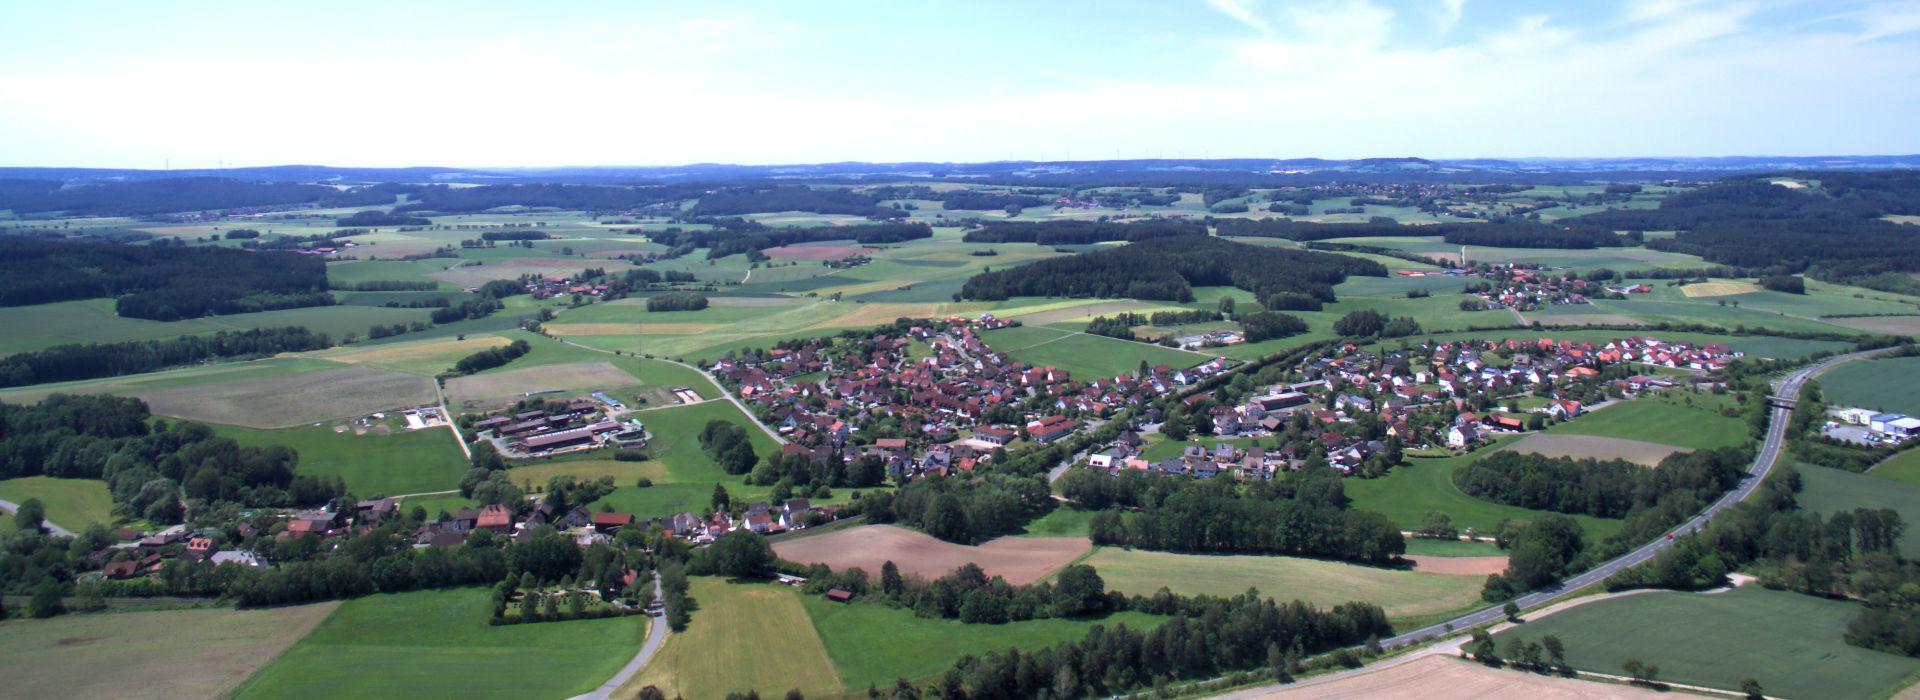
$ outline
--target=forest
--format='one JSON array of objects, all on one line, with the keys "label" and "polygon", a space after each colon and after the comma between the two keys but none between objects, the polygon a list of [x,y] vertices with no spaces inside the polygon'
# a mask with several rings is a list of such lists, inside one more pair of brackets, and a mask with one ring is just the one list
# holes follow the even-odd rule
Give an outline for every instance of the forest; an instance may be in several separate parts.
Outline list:
[{"label": "forest", "polygon": [[863,494],[857,508],[872,522],[895,522],[918,528],[939,539],[964,544],[974,544],[998,536],[1017,533],[1029,522],[1046,511],[1052,504],[1044,478],[1001,474],[977,474],[966,477],[925,477],[914,479],[891,494],[879,493]]},{"label": "forest", "polygon": [[709,304],[708,296],[690,292],[666,292],[649,296],[646,301],[646,309],[651,312],[680,311],[695,311],[707,308]]},{"label": "forest", "polygon": [[141,216],[178,212],[300,205],[311,204],[330,207],[381,205],[395,202],[393,194],[370,188],[344,190],[318,185],[252,182],[215,177],[181,178],[95,183],[63,188],[60,181],[15,180],[0,188],[0,209],[9,209],[18,214],[42,214],[58,212],[70,216]]},{"label": "forest", "polygon": [[1115,222],[1072,220],[1025,222],[996,221],[968,231],[963,237],[963,241],[988,243],[1023,242],[1052,246],[1067,245],[1084,245],[1103,242],[1139,242],[1163,237],[1187,235],[1206,235],[1206,226],[1202,223],[1181,219],[1154,219],[1134,222]]},{"label": "forest", "polygon": [[1017,296],[1047,296],[1125,298],[1192,302],[1192,286],[1234,286],[1264,298],[1281,293],[1296,293],[1326,301],[1335,300],[1333,286],[1351,276],[1386,276],[1386,268],[1377,262],[1341,255],[1253,246],[1200,235],[1156,238],[1127,246],[1035,262],[1017,268],[985,272],[966,280],[960,295],[963,299],[1002,300]]},{"label": "forest", "polygon": [[996,211],[1015,210],[1045,206],[1053,202],[1052,198],[1032,195],[1008,194],[970,190],[957,190],[941,195],[942,208],[946,210],[967,210]]},{"label": "forest", "polygon": [[1499,451],[1459,468],[1452,477],[1463,493],[1487,500],[1525,508],[1608,518],[1627,518],[1634,509],[1653,506],[1665,495],[1679,491],[1692,492],[1699,500],[1710,501],[1736,484],[1743,474],[1744,454],[1737,448],[1674,454],[1667,457],[1653,470],[1625,460],[1578,459]]},{"label": "forest", "polygon": [[906,217],[906,212],[879,205],[879,200],[872,195],[840,189],[820,189],[799,185],[760,186],[756,185],[720,189],[701,197],[689,213],[699,216],[734,216],[755,213],[798,211],[822,214],[842,214],[884,219]]},{"label": "forest", "polygon": [[274,252],[255,252],[213,247],[127,245],[81,241],[0,237],[0,306],[16,306],[115,296],[119,315],[161,321],[171,321],[202,316],[332,304],[324,261],[316,257]]},{"label": "forest", "polygon": [[933,235],[932,229],[924,223],[886,223],[798,228],[773,228],[756,222],[738,221],[719,221],[709,230],[689,230],[674,228],[648,234],[657,243],[676,248],[694,249],[707,248],[709,260],[737,254],[752,254],[765,249],[820,241],[852,240],[864,244],[887,244],[929,238]]},{"label": "forest", "polygon": [[531,345],[524,340],[515,340],[506,346],[479,351],[468,355],[457,361],[454,370],[461,374],[471,374],[505,365],[531,351]]},{"label": "forest", "polygon": [[209,335],[193,335],[167,339],[98,344],[70,344],[0,357],[0,386],[18,386],[145,373],[215,359],[262,357],[279,353],[323,349],[331,346],[330,338],[301,327],[282,327],[237,331],[222,331]]},{"label": "forest", "polygon": [[1267,237],[1301,241],[1317,241],[1336,238],[1380,236],[1438,236],[1453,244],[1519,248],[1585,249],[1623,245],[1621,238],[1608,231],[1596,229],[1571,229],[1532,222],[1471,223],[1446,223],[1422,226],[1406,226],[1391,220],[1362,223],[1324,223],[1274,219],[1214,219],[1213,223],[1221,236]]},{"label": "forest", "polygon": [[432,225],[431,219],[395,214],[389,211],[372,210],[358,211],[350,216],[337,219],[335,225],[343,227],[417,226]]},{"label": "forest", "polygon": [[610,186],[541,183],[537,184],[492,185],[473,187],[428,186],[421,188],[414,195],[417,202],[396,207],[393,212],[429,211],[447,213],[472,213],[505,206],[549,207],[557,209],[596,212],[621,211],[700,197],[710,187],[700,185]]},{"label": "forest", "polygon": [[1112,477],[1092,470],[1074,470],[1057,482],[1063,495],[1080,508],[1102,510],[1092,521],[1091,537],[1098,544],[1183,552],[1284,554],[1335,558],[1374,564],[1390,563],[1406,551],[1399,529],[1379,513],[1350,510],[1338,475],[1323,467],[1316,471],[1301,470],[1279,480],[1242,485],[1231,479],[1202,480],[1127,474]]}]

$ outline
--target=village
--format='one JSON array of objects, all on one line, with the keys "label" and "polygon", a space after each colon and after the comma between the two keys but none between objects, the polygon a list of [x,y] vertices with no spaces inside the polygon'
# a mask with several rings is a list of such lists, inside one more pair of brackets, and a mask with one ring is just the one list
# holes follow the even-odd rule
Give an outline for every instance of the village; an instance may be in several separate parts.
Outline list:
[{"label": "village", "polygon": [[[1197,393],[1184,400],[1192,408],[1206,407],[1202,433],[1218,438],[1268,438],[1243,447],[1227,442],[1187,444],[1177,457],[1155,460],[1146,457],[1149,439],[1129,431],[1090,456],[1086,466],[1115,473],[1131,470],[1208,477],[1224,474],[1243,479],[1271,479],[1278,473],[1321,463],[1346,475],[1378,475],[1398,461],[1400,449],[1468,451],[1496,436],[1540,429],[1551,421],[1566,421],[1614,402],[1681,385],[1716,383],[1715,374],[1740,355],[1719,344],[1672,343],[1648,337],[1630,337],[1599,344],[1542,338],[1531,340],[1427,342],[1407,351],[1380,352],[1349,344],[1297,366],[1292,382],[1273,386],[1236,405],[1213,404],[1209,393]],[[1668,368],[1668,373],[1636,374],[1633,366]]]}]

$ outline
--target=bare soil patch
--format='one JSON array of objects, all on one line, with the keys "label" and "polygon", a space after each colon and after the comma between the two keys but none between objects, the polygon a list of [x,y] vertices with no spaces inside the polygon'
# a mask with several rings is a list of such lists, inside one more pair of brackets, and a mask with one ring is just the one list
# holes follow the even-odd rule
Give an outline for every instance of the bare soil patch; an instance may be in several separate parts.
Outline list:
[{"label": "bare soil patch", "polygon": [[609,362],[585,362],[548,365],[459,377],[447,382],[447,392],[457,404],[456,411],[472,411],[509,405],[527,396],[529,392],[557,392],[542,395],[552,399],[588,392],[640,385],[639,380]]},{"label": "bare soil patch", "polygon": [[879,250],[862,246],[826,245],[796,245],[770,248],[763,251],[768,257],[777,259],[816,260],[838,260],[857,255],[871,255]]},{"label": "bare soil patch", "polygon": [[858,567],[876,576],[885,562],[892,561],[902,573],[931,579],[944,575],[969,562],[977,564],[990,576],[998,575],[1015,585],[1031,583],[1068,564],[1092,548],[1087,537],[1002,537],[977,546],[960,545],[946,542],[920,532],[892,526],[865,525],[825,534],[778,542],[773,546],[780,558],[805,563],[823,563],[836,570]]},{"label": "bare soil patch", "polygon": [[1414,563],[1416,572],[1453,575],[1485,576],[1502,572],[1507,568],[1508,560],[1507,556],[1455,557],[1411,555],[1404,558]]},{"label": "bare soil patch", "polygon": [[1690,449],[1642,441],[1598,436],[1542,434],[1535,433],[1513,444],[1509,449],[1516,452],[1540,454],[1551,457],[1569,457],[1577,459],[1622,459],[1647,466],[1655,466],[1668,455],[1678,452],[1690,452]]},{"label": "bare soil patch", "polygon": [[1728,281],[1714,281],[1687,285],[1679,289],[1686,297],[1715,297],[1757,292],[1763,289],[1755,283]]},{"label": "bare soil patch", "polygon": [[1245,698],[1419,698],[1423,700],[1476,700],[1480,698],[1528,698],[1554,700],[1598,700],[1663,697],[1662,693],[1644,688],[1584,681],[1524,672],[1489,668],[1473,662],[1441,655],[1435,655],[1317,683],[1312,681]]},{"label": "bare soil patch", "polygon": [[402,407],[435,403],[437,398],[431,379],[362,365],[279,376],[143,391],[135,395],[147,402],[155,413],[194,420],[257,428],[284,428]]},{"label": "bare soil patch", "polygon": [[1821,319],[1823,322],[1875,333],[1920,336],[1920,316],[1883,316],[1877,317],[1830,318]]}]

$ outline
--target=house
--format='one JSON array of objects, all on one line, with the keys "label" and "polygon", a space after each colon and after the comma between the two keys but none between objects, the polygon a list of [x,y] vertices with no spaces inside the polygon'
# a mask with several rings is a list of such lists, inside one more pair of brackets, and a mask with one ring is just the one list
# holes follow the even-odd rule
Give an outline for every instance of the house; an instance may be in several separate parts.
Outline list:
[{"label": "house", "polygon": [[1063,416],[1049,416],[1027,424],[1028,434],[1037,442],[1052,442],[1068,435],[1078,428],[1078,423]]},{"label": "house", "polygon": [[475,523],[474,528],[489,530],[499,533],[506,533],[512,531],[513,521],[512,512],[505,506],[501,504],[489,504],[482,509]]},{"label": "house", "polygon": [[592,526],[598,532],[608,534],[614,533],[620,529],[633,523],[636,517],[631,514],[621,513],[594,513],[591,517]]},{"label": "house", "polygon": [[826,592],[825,596],[829,601],[844,603],[850,602],[853,596],[852,592],[845,589],[837,588],[833,588]]},{"label": "house", "polygon": [[264,562],[253,552],[244,550],[227,550],[213,553],[210,560],[214,565],[233,564],[257,568],[264,566]]},{"label": "house", "polygon": [[996,427],[985,427],[974,430],[973,438],[988,444],[998,446],[1004,446],[1013,440],[1017,433],[1011,429]]},{"label": "house", "polygon": [[766,534],[772,531],[774,527],[774,518],[770,511],[749,512],[744,519],[744,527],[756,533]]},{"label": "house", "polygon": [[1548,414],[1560,419],[1570,419],[1581,414],[1583,407],[1581,403],[1577,401],[1561,399],[1553,401],[1546,410]]},{"label": "house", "polygon": [[1457,449],[1469,446],[1479,438],[1479,432],[1473,425],[1457,425],[1450,429],[1447,435],[1447,443],[1448,447]]},{"label": "house", "polygon": [[197,537],[190,540],[186,550],[188,555],[198,560],[208,560],[218,549],[214,542],[211,538]]}]

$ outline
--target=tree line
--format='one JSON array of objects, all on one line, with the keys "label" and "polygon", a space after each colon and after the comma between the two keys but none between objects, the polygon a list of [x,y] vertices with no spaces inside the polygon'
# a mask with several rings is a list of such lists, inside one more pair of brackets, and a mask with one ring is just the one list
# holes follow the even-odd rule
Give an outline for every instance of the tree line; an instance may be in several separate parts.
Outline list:
[{"label": "tree line", "polygon": [[939,539],[964,544],[974,544],[994,537],[1020,532],[1027,523],[1047,511],[1052,504],[1046,482],[1040,477],[987,473],[976,473],[965,476],[927,476],[914,479],[892,493],[869,492],[861,495],[854,506],[872,522],[895,522],[920,529]]},{"label": "tree line", "polygon": [[814,188],[802,185],[750,185],[721,189],[702,195],[688,213],[699,216],[728,216],[767,212],[798,211],[822,214],[842,214],[884,219],[906,217],[906,212],[882,206],[874,195],[849,190]]},{"label": "tree line", "polygon": [[70,216],[140,216],[179,212],[313,204],[334,207],[390,204],[396,200],[392,194],[371,188],[340,189],[319,185],[253,182],[217,177],[188,177],[120,182],[94,182],[66,188],[60,181],[45,180],[14,181],[14,187],[0,187],[0,209],[9,209],[20,214],[60,212]]},{"label": "tree line", "polygon": [[989,243],[1024,242],[1049,246],[1078,245],[1117,241],[1138,242],[1173,236],[1206,235],[1206,225],[1186,219],[1152,219],[1143,221],[1123,222],[1068,220],[1037,222],[997,221],[966,231],[963,241]]},{"label": "tree line", "polygon": [[311,256],[210,247],[138,245],[0,236],[0,306],[15,306],[115,296],[118,315],[169,322],[198,316],[331,304],[324,261]]},{"label": "tree line", "polygon": [[1437,236],[1452,244],[1523,248],[1583,249],[1620,246],[1624,242],[1610,231],[1588,228],[1573,229],[1527,221],[1446,223],[1418,226],[1406,226],[1389,219],[1375,222],[1326,223],[1276,219],[1234,219],[1212,220],[1220,236],[1270,237],[1306,242],[1338,238],[1378,236]]},{"label": "tree line", "polygon": [[1685,490],[1701,501],[1709,501],[1736,485],[1744,473],[1745,452],[1737,447],[1670,454],[1652,469],[1624,460],[1576,459],[1510,451],[1496,452],[1459,468],[1452,477],[1456,485],[1468,495],[1498,503],[1533,509],[1606,518],[1628,518],[1636,508],[1655,507],[1663,496]]},{"label": "tree line", "polygon": [[418,226],[428,226],[434,223],[429,219],[398,214],[389,211],[375,210],[364,210],[336,220],[336,225],[343,227]]},{"label": "tree line", "polygon": [[646,303],[646,309],[651,312],[684,311],[695,311],[707,308],[710,300],[705,295],[688,292],[667,292],[648,296]]},{"label": "tree line", "polygon": [[191,335],[168,339],[96,344],[70,344],[0,357],[0,386],[18,386],[145,373],[209,360],[272,356],[279,353],[323,349],[331,346],[330,338],[301,326],[233,331],[220,331],[210,335]]},{"label": "tree line", "polygon": [[749,221],[720,221],[708,230],[671,229],[648,234],[655,242],[674,248],[707,248],[709,260],[737,254],[751,254],[766,249],[805,243],[851,239],[862,244],[890,244],[932,237],[932,228],[924,223],[887,223],[797,228],[776,228]]},{"label": "tree line", "polygon": [[1040,261],[1010,269],[984,272],[965,281],[960,296],[967,299],[1001,300],[1017,296],[1055,296],[1151,299],[1186,302],[1193,301],[1192,286],[1231,286],[1252,292],[1261,299],[1283,293],[1295,293],[1327,301],[1334,300],[1333,286],[1351,275],[1384,276],[1387,269],[1377,262],[1342,255],[1252,246],[1201,235],[1157,238],[1116,248]]},{"label": "tree line", "polygon": [[1310,466],[1275,479],[1242,484],[1234,479],[1197,479],[1155,476],[1133,472],[1110,475],[1091,469],[1071,471],[1056,484],[1075,507],[1102,510],[1092,521],[1091,534],[1095,543],[1184,552],[1270,553],[1328,557],[1375,564],[1388,563],[1405,553],[1404,541],[1398,529],[1381,514],[1349,509],[1340,477],[1330,469]]},{"label": "tree line", "polygon": [[698,435],[698,440],[703,449],[727,474],[748,474],[758,461],[747,429],[733,422],[717,419],[708,422]]},{"label": "tree line", "polygon": [[466,356],[457,361],[453,370],[460,374],[472,374],[505,365],[529,352],[532,346],[525,340],[520,338],[505,346],[479,351]]}]

